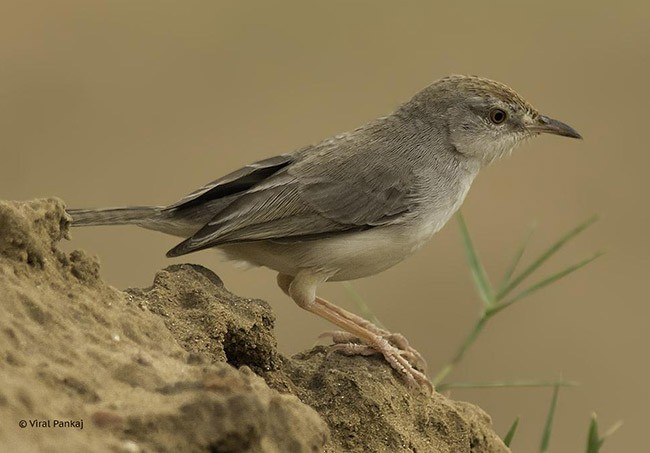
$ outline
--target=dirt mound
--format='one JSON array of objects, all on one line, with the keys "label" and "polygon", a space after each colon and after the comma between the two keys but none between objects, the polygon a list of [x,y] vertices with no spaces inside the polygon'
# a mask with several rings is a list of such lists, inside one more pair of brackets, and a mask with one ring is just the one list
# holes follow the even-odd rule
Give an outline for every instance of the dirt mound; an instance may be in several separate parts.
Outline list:
[{"label": "dirt mound", "polygon": [[240,298],[228,292],[215,274],[201,266],[177,265],[158,272],[151,288],[118,291],[101,280],[97,261],[79,250],[67,255],[57,249],[57,243],[68,235],[68,219],[59,200],[38,200],[24,203],[0,202],[0,444],[9,451],[87,451],[342,452],[347,451],[508,452],[491,428],[489,417],[476,406],[408,390],[388,365],[378,357],[348,357],[327,353],[321,346],[289,359],[278,354],[273,333],[274,316],[267,302]]}]

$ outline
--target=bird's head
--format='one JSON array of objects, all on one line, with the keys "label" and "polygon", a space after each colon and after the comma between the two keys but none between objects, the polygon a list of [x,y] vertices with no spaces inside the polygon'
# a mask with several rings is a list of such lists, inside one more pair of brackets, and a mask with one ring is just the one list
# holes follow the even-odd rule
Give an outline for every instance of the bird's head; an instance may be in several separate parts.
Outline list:
[{"label": "bird's head", "polygon": [[513,90],[501,83],[480,77],[455,75],[438,80],[413,99],[421,106],[427,105],[426,114],[435,116],[435,122],[444,122],[450,142],[461,154],[477,158],[485,165],[500,157],[509,153],[517,145],[526,139],[541,133],[547,133],[574,138],[582,138],[578,132],[566,124],[541,114]]}]

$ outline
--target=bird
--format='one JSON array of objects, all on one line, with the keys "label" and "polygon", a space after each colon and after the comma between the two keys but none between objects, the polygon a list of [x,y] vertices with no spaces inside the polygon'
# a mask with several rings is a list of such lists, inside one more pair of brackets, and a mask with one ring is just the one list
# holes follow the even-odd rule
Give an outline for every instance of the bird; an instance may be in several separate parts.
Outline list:
[{"label": "bird", "polygon": [[330,351],[353,355],[380,354],[412,387],[435,390],[426,375],[426,362],[402,334],[392,333],[316,295],[318,287],[328,281],[347,281],[377,274],[397,264],[422,247],[459,209],[479,171],[501,157],[508,155],[521,143],[542,133],[580,139],[581,135],[569,125],[541,114],[515,91],[502,83],[478,76],[452,75],[436,80],[390,113],[357,128],[294,151],[254,162],[211,182],[170,205],[95,209],[69,209],[73,227],[129,224],[183,238],[180,243],[167,252],[167,257],[177,257],[205,249],[218,249],[229,259],[277,271],[277,284],[298,306],[331,322],[341,330],[328,333],[333,341]]}]

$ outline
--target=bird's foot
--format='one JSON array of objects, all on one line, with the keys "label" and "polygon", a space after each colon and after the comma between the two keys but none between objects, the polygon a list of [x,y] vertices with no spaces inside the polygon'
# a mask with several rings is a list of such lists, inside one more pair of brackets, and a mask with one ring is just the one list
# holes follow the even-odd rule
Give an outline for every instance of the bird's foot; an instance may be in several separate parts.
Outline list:
[{"label": "bird's foot", "polygon": [[433,392],[433,385],[422,370],[427,366],[421,355],[411,347],[403,336],[399,334],[392,334],[385,336],[376,335],[371,343],[365,343],[355,336],[343,331],[326,332],[320,336],[330,336],[334,343],[329,349],[328,353],[338,352],[347,355],[360,355],[367,356],[377,354],[381,354],[394,369],[404,376],[410,386],[417,387],[425,387],[429,392]]},{"label": "bird's foot", "polygon": [[[410,345],[408,341],[402,334],[396,333],[391,333],[377,327],[378,331],[377,335],[387,341],[389,345],[394,347],[400,351],[400,355],[406,359],[412,366],[421,371],[425,372],[427,368],[427,363],[421,354]],[[330,337],[333,342],[332,351],[340,350],[339,346],[346,346],[350,351],[357,350],[356,354],[348,354],[351,355],[369,355],[381,353],[377,349],[370,346],[354,335],[344,331],[332,331],[321,334],[318,338]]]}]

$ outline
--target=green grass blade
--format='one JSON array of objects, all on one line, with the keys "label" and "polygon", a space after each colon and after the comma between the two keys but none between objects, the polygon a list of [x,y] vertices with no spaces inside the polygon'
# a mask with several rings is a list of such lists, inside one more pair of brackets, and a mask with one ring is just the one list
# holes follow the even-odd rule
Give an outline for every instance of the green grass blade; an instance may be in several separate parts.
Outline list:
[{"label": "green grass blade", "polygon": [[543,253],[531,264],[513,279],[510,282],[506,287],[499,291],[496,297],[496,300],[501,300],[531,274],[560,249],[570,240],[578,235],[599,219],[597,216],[593,216],[566,234],[556,242]]},{"label": "green grass blade", "polygon": [[471,237],[463,216],[460,210],[457,216],[461,234],[466,253],[467,259],[472,273],[473,279],[478,290],[480,297],[486,306],[490,306],[493,302],[493,290],[489,282],[489,280],[479,258],[475,248],[472,242]]},{"label": "green grass blade", "polygon": [[560,386],[556,385],[554,388],[553,394],[543,433],[540,445],[540,453],[547,453],[550,442],[554,417],[557,404],[558,397]]},{"label": "green grass blade", "polygon": [[517,251],[510,265],[507,269],[502,279],[499,291],[500,292],[507,286],[518,265],[522,258],[525,251],[536,228],[536,224],[534,222],[529,228],[524,240]]},{"label": "green grass blade", "polygon": [[611,427],[600,437],[598,427],[597,417],[595,413],[592,413],[587,439],[586,453],[599,453],[601,448],[604,443],[606,439],[616,432],[622,425],[622,421],[617,422]]},{"label": "green grass blade", "polygon": [[431,380],[432,384],[439,393],[449,388],[447,384],[440,383],[453,371],[455,364],[450,362],[443,367]]},{"label": "green grass blade", "polygon": [[353,285],[348,282],[344,282],[343,285],[348,294],[352,299],[357,306],[363,317],[378,327],[385,329],[385,326],[381,322],[374,314],[367,304],[362,296],[356,290]]},{"label": "green grass blade", "polygon": [[444,383],[437,386],[436,387],[438,391],[442,391],[452,389],[474,389],[497,388],[537,387],[551,387],[560,386],[562,387],[577,386],[581,385],[577,382],[573,381],[553,380],[555,381],[535,380],[516,380],[514,381],[503,381],[481,382],[456,382]]},{"label": "green grass blade", "polygon": [[579,262],[532,285],[527,289],[518,294],[507,301],[499,304],[488,310],[490,316],[495,314],[506,308],[516,302],[547,286],[585,266],[602,255],[604,253],[598,252],[591,257]]},{"label": "green grass blade", "polygon": [[520,416],[517,416],[507,433],[503,439],[504,444],[509,448],[511,444],[515,434],[520,420]]},{"label": "green grass blade", "polygon": [[598,427],[597,418],[594,412],[591,417],[588,433],[587,442],[586,453],[598,453],[602,444],[598,432]]},{"label": "green grass blade", "polygon": [[463,358],[468,349],[469,349],[485,326],[488,320],[488,317],[484,313],[477,321],[469,334],[465,339],[449,363],[442,368],[435,376],[432,380],[433,386],[438,386],[454,368],[456,364],[460,362]]}]

